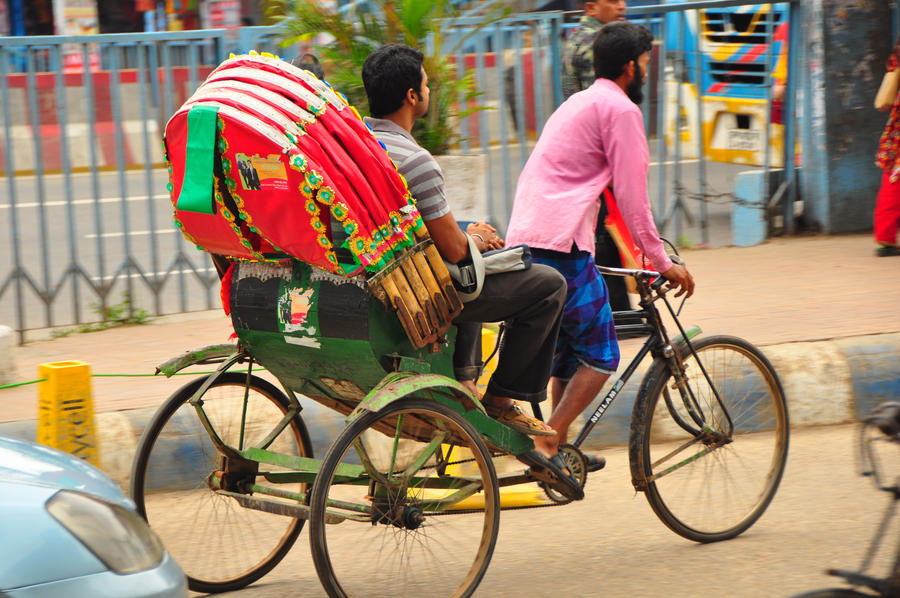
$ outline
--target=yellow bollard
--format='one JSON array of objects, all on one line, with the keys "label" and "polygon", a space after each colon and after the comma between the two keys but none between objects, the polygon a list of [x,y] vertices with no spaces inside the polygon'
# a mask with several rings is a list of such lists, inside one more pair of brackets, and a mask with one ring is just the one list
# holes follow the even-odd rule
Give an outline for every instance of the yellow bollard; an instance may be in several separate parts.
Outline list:
[{"label": "yellow bollard", "polygon": [[[487,323],[483,325],[481,338],[483,359],[487,359],[494,350],[497,340],[499,332],[499,327],[495,324]],[[489,379],[494,372],[500,356],[497,354],[488,362],[484,364],[482,374],[476,382],[477,388],[482,395],[486,390]]]},{"label": "yellow bollard", "polygon": [[39,408],[37,442],[74,455],[98,466],[99,462],[95,437],[90,372],[89,364],[78,361],[66,361],[39,365],[39,375],[44,381],[39,383]]}]

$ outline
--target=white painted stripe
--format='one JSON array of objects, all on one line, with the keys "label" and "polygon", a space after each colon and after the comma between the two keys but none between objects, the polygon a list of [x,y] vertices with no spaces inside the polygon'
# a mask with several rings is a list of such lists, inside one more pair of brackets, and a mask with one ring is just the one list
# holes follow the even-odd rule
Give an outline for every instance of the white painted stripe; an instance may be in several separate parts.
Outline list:
[{"label": "white painted stripe", "polygon": [[[166,199],[170,199],[169,194],[159,194],[151,197],[144,195],[128,197],[126,201],[131,202],[145,201],[149,199],[155,200]],[[97,200],[99,204],[120,203],[122,200],[118,197],[108,197]],[[67,202],[63,200],[44,202],[44,207],[57,207],[66,206]],[[26,203],[16,203],[15,208],[35,208],[40,206],[41,204],[37,202],[28,202]],[[71,202],[74,206],[83,205],[91,205],[96,201],[93,199],[78,199]],[[0,204],[0,209],[7,209],[11,207],[11,204]]]},{"label": "white painted stripe", "polygon": [[[154,231],[145,230],[139,231],[131,231],[127,234],[131,237],[136,236],[145,236],[153,234],[168,234],[175,233],[177,229],[162,229]],[[85,238],[94,239],[99,237],[104,238],[122,237],[125,236],[125,232],[111,232],[98,235],[94,233],[84,235]]]},{"label": "white painted stripe", "polygon": [[[99,177],[118,177],[120,173],[116,170],[104,170],[96,173]],[[93,176],[94,173],[81,171],[70,173],[70,178],[84,178]],[[125,174],[132,177],[139,176],[143,177],[146,173],[142,167],[141,169],[128,170]],[[50,179],[52,180],[64,178],[64,173],[53,173],[43,175],[44,180]],[[27,181],[36,179],[36,175],[17,175],[15,178],[16,181]],[[164,176],[166,176],[166,169],[151,167],[151,172]],[[0,176],[0,180],[6,177]]]},{"label": "white painted stripe", "polygon": [[[216,268],[199,268],[195,270],[190,269],[174,270],[169,275],[175,275],[194,274],[195,272],[204,273],[214,272]],[[113,276],[107,276],[102,278],[98,277],[91,277],[92,282],[102,282],[106,283],[113,280]],[[167,274],[163,271],[159,272],[153,273],[145,273],[144,276],[152,279],[157,277],[161,277]],[[132,279],[141,278],[141,275],[137,273],[132,273],[127,276]],[[118,278],[122,279],[123,277],[119,276]]]}]

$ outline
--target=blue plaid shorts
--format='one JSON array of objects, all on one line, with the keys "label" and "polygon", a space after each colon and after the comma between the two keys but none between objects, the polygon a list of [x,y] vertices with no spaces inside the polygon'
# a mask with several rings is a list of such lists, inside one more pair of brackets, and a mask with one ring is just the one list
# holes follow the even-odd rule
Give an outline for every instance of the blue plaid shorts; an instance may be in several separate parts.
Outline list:
[{"label": "blue plaid shorts", "polygon": [[553,267],[563,274],[567,282],[567,293],[552,371],[552,375],[562,380],[570,380],[580,364],[604,373],[614,373],[618,367],[620,355],[607,289],[602,277],[597,272],[593,258],[588,251],[575,251],[567,253],[531,248],[533,261]]}]

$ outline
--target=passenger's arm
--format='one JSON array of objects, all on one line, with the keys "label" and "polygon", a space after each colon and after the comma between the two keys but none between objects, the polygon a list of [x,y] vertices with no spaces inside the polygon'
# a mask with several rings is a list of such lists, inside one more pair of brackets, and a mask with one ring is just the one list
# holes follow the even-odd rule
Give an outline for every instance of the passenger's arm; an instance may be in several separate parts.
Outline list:
[{"label": "passenger's arm", "polygon": [[469,255],[467,238],[450,212],[437,218],[424,222],[434,243],[444,260],[453,263],[457,263],[465,259]]},{"label": "passenger's arm", "polygon": [[[468,239],[451,213],[447,213],[443,216],[425,222],[430,235],[442,257],[448,262],[457,263],[469,257]],[[482,252],[503,247],[505,241],[496,235],[496,230],[491,226],[483,222],[468,224],[467,233],[472,236],[478,249]]]}]

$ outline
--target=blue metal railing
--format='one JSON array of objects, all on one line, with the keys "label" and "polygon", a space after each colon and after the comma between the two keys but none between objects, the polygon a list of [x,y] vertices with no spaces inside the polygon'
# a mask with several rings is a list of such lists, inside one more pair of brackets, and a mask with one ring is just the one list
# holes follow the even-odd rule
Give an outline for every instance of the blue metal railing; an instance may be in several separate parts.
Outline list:
[{"label": "blue metal railing", "polygon": [[[9,224],[9,250],[0,252],[0,323],[12,323],[24,341],[26,330],[95,320],[120,303],[131,309],[149,305],[156,314],[212,308],[218,280],[205,255],[197,252],[172,228],[167,173],[162,167],[161,136],[166,121],[216,64],[233,52],[256,50],[294,57],[279,45],[284,36],[279,27],[247,27],[233,31],[220,30],[57,37],[0,37],[0,167],[5,198],[0,199],[0,212]],[[504,229],[512,207],[516,180],[547,119],[563,100],[561,84],[564,35],[571,26],[563,12],[521,14],[494,22],[472,34],[473,27],[482,25],[483,16],[464,14],[444,27],[446,51],[458,65],[456,77],[472,75],[477,89],[476,112],[460,120],[459,154],[485,154],[485,216]],[[654,204],[657,215],[678,238],[681,217],[689,208],[680,134],[669,144],[662,140],[673,115],[694,102],[696,114],[703,115],[702,99],[679,98],[666,92],[683,73],[678,57],[659,52],[653,73],[655,94],[643,106],[647,129],[656,131]],[[716,0],[706,2],[628,7],[628,17],[650,27],[659,39],[667,35],[664,13],[687,14],[697,8],[763,4],[752,0]],[[701,143],[692,195],[703,197],[707,192],[707,160]],[[797,77],[789,76],[786,114],[791,114]],[[793,143],[785,141],[785,164],[794,165]],[[707,222],[706,202],[698,202],[700,224]],[[787,120],[784,138],[793,140],[794,122]],[[796,191],[796,178],[791,167],[789,198]],[[789,72],[796,73],[796,53],[790,53]],[[802,36],[791,17],[791,40]],[[702,138],[702,118],[691,124]]]},{"label": "blue metal railing", "polygon": [[0,208],[9,223],[9,250],[0,265],[0,321],[13,323],[24,341],[24,330],[103,319],[119,302],[133,314],[136,305],[152,303],[155,314],[213,307],[213,287],[216,281],[203,257],[171,230],[171,210],[167,206],[159,136],[166,119],[215,65],[232,53],[254,49],[279,53],[282,34],[277,28],[249,27],[233,33],[225,30],[77,36],[0,37],[0,99],[2,119],[0,150],[5,192]]}]

